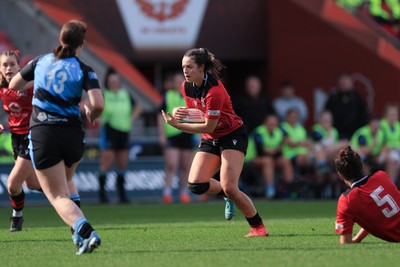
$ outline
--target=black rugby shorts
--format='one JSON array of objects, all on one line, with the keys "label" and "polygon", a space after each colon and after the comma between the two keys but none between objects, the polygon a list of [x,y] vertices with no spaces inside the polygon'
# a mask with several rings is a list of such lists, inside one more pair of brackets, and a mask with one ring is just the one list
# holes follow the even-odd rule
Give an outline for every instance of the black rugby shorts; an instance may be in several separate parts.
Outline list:
[{"label": "black rugby shorts", "polygon": [[84,132],[80,126],[48,125],[38,125],[30,129],[30,142],[29,146],[33,165],[36,169],[46,169],[55,165],[61,161],[63,161],[67,167],[71,167],[74,163],[78,162],[82,158],[84,150]]},{"label": "black rugby shorts", "polygon": [[228,149],[237,150],[242,152],[246,155],[248,143],[248,138],[246,130],[243,126],[236,130],[224,136],[217,139],[201,139],[199,146],[198,151],[210,153],[220,156],[223,151]]},{"label": "black rugby shorts", "polygon": [[28,145],[29,147],[29,141],[28,134],[16,134],[12,133],[12,143],[13,155],[15,160],[19,157],[29,160],[31,160],[30,157],[29,150]]}]

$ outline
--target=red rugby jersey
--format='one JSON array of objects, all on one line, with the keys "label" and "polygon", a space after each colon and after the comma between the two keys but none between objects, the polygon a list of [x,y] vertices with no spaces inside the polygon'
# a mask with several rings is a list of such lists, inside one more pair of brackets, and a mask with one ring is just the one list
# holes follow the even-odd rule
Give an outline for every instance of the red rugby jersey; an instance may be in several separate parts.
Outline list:
[{"label": "red rugby jersey", "polygon": [[337,209],[336,225],[335,229],[338,234],[352,234],[353,226],[355,222],[371,234],[386,241],[400,242],[400,194],[397,188],[385,172],[381,171],[375,173],[356,181],[350,189],[340,196]]},{"label": "red rugby jersey", "polygon": [[182,86],[182,93],[186,102],[186,107],[191,108],[196,108],[201,110],[205,113],[205,117],[211,119],[218,119],[217,125],[213,133],[209,134],[203,133],[201,138],[208,139],[216,139],[229,134],[243,125],[242,119],[236,115],[233,109],[230,97],[222,83],[211,76],[206,74],[202,86],[198,87],[193,83],[184,82]]},{"label": "red rugby jersey", "polygon": [[5,112],[9,114],[8,122],[9,132],[17,134],[27,134],[29,131],[29,125],[30,117],[32,110],[32,104],[33,88],[27,89],[28,90],[17,91],[11,90],[7,88],[0,88],[0,98],[3,103],[3,108]]}]

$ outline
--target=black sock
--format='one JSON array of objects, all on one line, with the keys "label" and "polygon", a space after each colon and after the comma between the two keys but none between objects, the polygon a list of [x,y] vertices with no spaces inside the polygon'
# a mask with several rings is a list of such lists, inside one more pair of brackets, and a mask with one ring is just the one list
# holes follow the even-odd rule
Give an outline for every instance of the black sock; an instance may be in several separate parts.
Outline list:
[{"label": "black sock", "polygon": [[100,172],[99,177],[98,176],[100,190],[104,190],[104,189],[106,182],[106,174],[104,172]]},{"label": "black sock", "polygon": [[11,196],[10,194],[9,198],[12,206],[15,211],[21,211],[24,207],[25,198],[25,194],[23,190],[22,190],[20,194],[16,196]]},{"label": "black sock", "polygon": [[94,230],[90,224],[89,223],[85,223],[85,225],[84,223],[79,231],[79,235],[83,238],[85,239],[90,237],[90,235]]},{"label": "black sock", "polygon": [[129,202],[129,201],[126,195],[125,188],[125,179],[124,175],[120,174],[118,174],[117,177],[117,190],[119,194],[119,198],[121,203],[125,203]]},{"label": "black sock", "polygon": [[246,219],[251,227],[256,227],[260,226],[263,222],[261,218],[258,213],[257,211],[256,215],[250,218],[245,217],[247,218]]}]

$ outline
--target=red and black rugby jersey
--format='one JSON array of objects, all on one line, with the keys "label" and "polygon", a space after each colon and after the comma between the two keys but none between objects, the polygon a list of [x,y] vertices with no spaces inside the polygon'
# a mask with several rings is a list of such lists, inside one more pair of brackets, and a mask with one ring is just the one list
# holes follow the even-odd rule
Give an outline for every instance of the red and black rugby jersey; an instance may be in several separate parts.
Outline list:
[{"label": "red and black rugby jersey", "polygon": [[373,235],[387,241],[391,241],[400,242],[400,194],[397,188],[386,173],[382,171],[378,171],[370,176],[366,176],[359,180],[353,183],[352,188],[340,196],[337,209],[336,225],[335,229],[338,234],[352,234],[353,225],[356,223]]},{"label": "red and black rugby jersey", "polygon": [[28,90],[17,91],[11,90],[7,88],[0,88],[0,98],[3,103],[3,108],[5,112],[9,114],[8,122],[9,132],[17,134],[27,134],[29,131],[29,126],[30,118],[32,110],[32,106],[33,88],[27,89]]},{"label": "red and black rugby jersey", "polygon": [[230,133],[242,126],[243,122],[241,118],[235,114],[230,97],[222,83],[214,78],[210,75],[206,74],[202,86],[197,87],[194,83],[184,82],[182,86],[182,93],[186,102],[186,107],[191,108],[196,108],[202,110],[204,113],[206,118],[213,119],[218,119],[217,125],[213,133],[209,134],[202,133],[202,138],[207,139],[217,139]]}]

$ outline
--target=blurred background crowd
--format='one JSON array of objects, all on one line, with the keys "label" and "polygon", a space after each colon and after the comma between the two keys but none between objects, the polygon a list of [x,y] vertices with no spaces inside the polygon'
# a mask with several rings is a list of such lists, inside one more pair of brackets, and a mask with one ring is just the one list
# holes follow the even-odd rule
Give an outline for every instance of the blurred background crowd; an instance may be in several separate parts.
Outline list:
[{"label": "blurred background crowd", "polygon": [[[319,0],[313,1],[291,0],[263,0],[119,1],[107,0],[89,1],[67,0],[3,0],[0,5],[0,50],[20,49],[25,63],[54,45],[45,41],[63,22],[76,16],[86,21],[90,30],[86,51],[81,57],[96,69],[103,87],[110,89],[109,73],[113,73],[117,89],[123,88],[132,100],[130,139],[130,149],[122,156],[129,162],[142,158],[164,158],[166,166],[167,179],[163,202],[170,203],[171,178],[176,172],[181,178],[188,170],[177,166],[192,156],[190,152],[181,158],[178,151],[165,151],[166,136],[170,134],[159,121],[159,111],[172,103],[181,104],[171,92],[179,92],[178,85],[183,79],[180,68],[183,52],[192,47],[207,47],[221,59],[225,66],[223,80],[231,96],[234,109],[243,119],[249,134],[249,145],[241,180],[241,188],[254,197],[274,199],[321,198],[337,198],[345,187],[333,169],[333,163],[341,148],[349,144],[361,155],[369,172],[379,169],[385,169],[399,187],[400,147],[399,95],[400,75],[399,36],[400,0]],[[110,168],[113,159],[126,170],[126,162],[119,163],[117,157],[106,160],[100,151],[101,129],[107,119],[103,117],[101,121],[91,124],[86,123],[87,145],[84,162],[99,162],[99,184],[103,184],[100,201],[107,202],[104,172]],[[11,150],[5,134],[0,136],[0,163],[12,162]],[[117,181],[122,203],[127,201],[123,188],[123,181]],[[183,181],[181,181],[181,202],[189,202]],[[179,34],[188,34],[184,40],[189,44],[181,43]],[[190,17],[192,8],[199,17]],[[174,25],[170,22],[175,18],[181,22]],[[186,15],[191,18],[190,24],[184,19]],[[189,15],[179,14],[187,11]],[[131,8],[131,13],[125,14]]]}]

